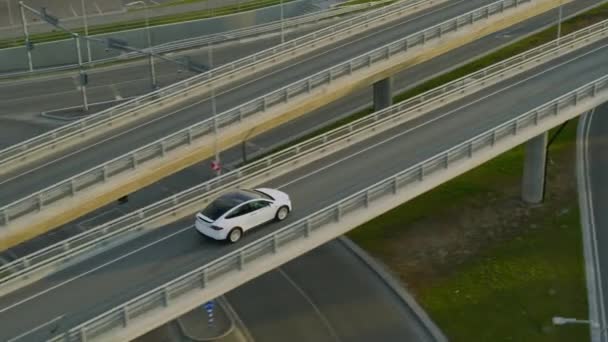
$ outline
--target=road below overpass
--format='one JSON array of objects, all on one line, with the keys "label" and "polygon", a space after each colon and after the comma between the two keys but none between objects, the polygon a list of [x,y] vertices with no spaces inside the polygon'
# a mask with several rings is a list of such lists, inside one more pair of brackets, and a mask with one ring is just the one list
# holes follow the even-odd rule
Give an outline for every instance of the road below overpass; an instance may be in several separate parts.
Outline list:
[{"label": "road below overpass", "polygon": [[[146,123],[133,127],[121,128],[109,135],[100,138],[62,154],[61,158],[55,158],[51,161],[46,160],[39,164],[34,163],[18,173],[5,175],[0,178],[1,191],[0,196],[0,206],[4,205],[109,160],[211,116],[212,110],[208,100],[197,100],[180,106],[175,110]],[[257,97],[338,63],[443,21],[488,3],[484,0],[454,0],[417,14],[412,18],[371,30],[340,43],[304,56],[286,65],[281,66],[247,81],[232,89],[218,93],[216,97],[218,113]]]},{"label": "road below overpass", "polygon": [[[228,245],[201,237],[192,227],[193,219],[187,218],[149,233],[0,298],[0,322],[6,322],[7,328],[0,330],[0,339],[14,336],[64,314],[65,327],[71,327],[178,276],[207,263],[245,244],[263,236],[419,162],[578,87],[605,75],[604,61],[608,58],[608,49],[604,40],[529,71],[438,109],[422,117],[399,126],[263,185],[282,189],[291,195],[294,206],[293,214],[284,223],[267,225],[250,233],[238,245]],[[19,317],[29,317],[27,322]]]},{"label": "road below overpass", "polygon": [[584,235],[589,236],[591,245],[585,244],[585,248],[595,249],[591,254],[595,258],[588,258],[586,253],[586,271],[594,273],[591,279],[588,273],[586,279],[595,281],[593,285],[588,283],[589,293],[589,305],[597,310],[592,310],[590,319],[597,322],[600,329],[592,328],[591,333],[601,337],[600,341],[608,341],[606,309],[608,305],[608,248],[608,210],[608,147],[608,104],[603,104],[588,114],[585,121],[586,128],[583,135],[578,139],[585,139],[584,164],[581,170],[586,171],[587,188],[578,190],[584,192],[588,199],[588,208],[581,208],[581,215],[590,215],[587,220],[583,220],[583,227],[586,231]]},{"label": "road below overpass", "polygon": [[276,269],[249,282],[225,295],[256,341],[280,342],[337,341],[351,342],[388,341],[435,341],[427,327],[421,323],[415,312],[404,301],[382,278],[357,256],[340,240],[334,240]]}]

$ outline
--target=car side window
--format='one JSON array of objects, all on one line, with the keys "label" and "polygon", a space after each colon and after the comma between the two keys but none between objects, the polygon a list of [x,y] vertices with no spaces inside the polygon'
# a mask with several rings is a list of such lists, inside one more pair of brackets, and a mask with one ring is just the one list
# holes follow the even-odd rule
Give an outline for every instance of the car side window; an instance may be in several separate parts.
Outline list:
[{"label": "car side window", "polygon": [[239,207],[225,217],[228,219],[229,219],[240,216],[249,212],[250,212],[249,208],[250,207],[246,204]]},{"label": "car side window", "polygon": [[252,210],[250,211],[258,210],[269,206],[270,204],[270,202],[266,201],[258,200],[260,201],[257,201],[249,203],[249,207],[250,206]]}]

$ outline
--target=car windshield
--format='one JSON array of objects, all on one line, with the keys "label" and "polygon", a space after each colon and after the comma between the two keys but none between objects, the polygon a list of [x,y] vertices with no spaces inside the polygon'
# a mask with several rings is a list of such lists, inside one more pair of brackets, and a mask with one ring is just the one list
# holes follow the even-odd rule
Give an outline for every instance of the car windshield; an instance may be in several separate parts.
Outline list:
[{"label": "car windshield", "polygon": [[249,192],[242,191],[238,191],[220,196],[207,206],[201,213],[203,215],[210,219],[215,221],[229,210],[233,208],[246,201],[250,200],[254,198]]}]

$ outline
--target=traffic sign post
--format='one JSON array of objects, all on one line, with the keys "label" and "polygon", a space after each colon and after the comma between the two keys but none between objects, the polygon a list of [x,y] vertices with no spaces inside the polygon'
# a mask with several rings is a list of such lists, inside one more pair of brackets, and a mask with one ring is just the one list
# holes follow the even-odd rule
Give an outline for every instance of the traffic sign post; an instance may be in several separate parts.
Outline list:
[{"label": "traffic sign post", "polygon": [[206,303],[205,302],[204,307],[208,315],[208,323],[209,325],[213,325],[214,319],[213,311],[214,307],[214,302],[212,301],[210,301]]}]

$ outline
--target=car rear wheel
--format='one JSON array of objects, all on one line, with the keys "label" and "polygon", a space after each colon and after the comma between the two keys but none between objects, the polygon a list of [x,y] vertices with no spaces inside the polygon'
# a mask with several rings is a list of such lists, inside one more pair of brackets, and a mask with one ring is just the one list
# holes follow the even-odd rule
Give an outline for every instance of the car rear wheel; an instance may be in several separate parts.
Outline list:
[{"label": "car rear wheel", "polygon": [[289,213],[289,209],[287,206],[283,206],[279,208],[275,216],[276,220],[279,221],[286,219]]},{"label": "car rear wheel", "polygon": [[234,243],[240,240],[243,234],[242,229],[237,227],[238,228],[233,228],[228,235],[228,240],[232,243]]}]

